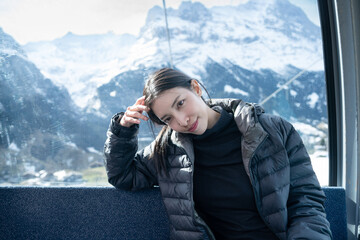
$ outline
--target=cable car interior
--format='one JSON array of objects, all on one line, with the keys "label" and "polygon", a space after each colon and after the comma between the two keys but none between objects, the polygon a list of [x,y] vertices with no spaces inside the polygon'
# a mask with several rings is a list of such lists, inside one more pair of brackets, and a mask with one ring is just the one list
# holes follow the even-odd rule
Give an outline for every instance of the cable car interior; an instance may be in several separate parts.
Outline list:
[{"label": "cable car interior", "polygon": [[[0,239],[169,239],[169,223],[158,187],[138,192],[128,192],[116,189],[109,185],[58,185],[34,184],[28,180],[26,184],[12,183],[11,177],[4,177],[15,168],[11,161],[22,161],[20,155],[15,159],[12,154],[18,151],[20,144],[12,144],[11,138],[17,134],[27,134],[25,128],[16,132],[14,127],[6,128],[7,104],[12,101],[0,96],[0,159],[0,167],[10,171],[1,170],[0,178],[8,180],[0,181]],[[327,153],[326,164],[321,163],[319,168],[327,169],[324,177],[319,176],[325,183],[321,186],[326,196],[325,205],[326,216],[330,224],[334,240],[347,239],[360,240],[360,213],[359,209],[360,197],[359,189],[360,179],[360,8],[360,0],[318,0],[316,5],[319,17],[323,60],[324,89],[325,93],[323,100],[327,115],[328,136],[326,142]],[[165,6],[171,1],[156,1],[160,8],[151,9],[154,14],[160,9],[161,20],[165,28],[163,50],[164,58],[168,66],[175,67],[183,60],[175,48],[178,41],[172,39],[175,31],[171,31],[173,20],[172,15],[175,10]],[[24,57],[16,58],[4,50],[7,46],[8,37],[3,37],[0,29],[0,95],[6,95],[1,89],[12,74],[4,70],[6,66],[20,66]],[[266,107],[267,101],[279,95],[297,81],[299,77],[306,77],[306,64],[294,70],[293,74],[273,89],[272,94],[266,94],[259,102]],[[56,153],[63,150],[54,147],[50,152],[40,148],[31,148],[32,155],[52,157],[59,160]],[[117,94],[114,89],[119,85],[115,84],[99,87],[98,94],[103,91],[113,98]],[[230,86],[230,81],[224,88],[226,93],[242,94],[241,90]],[[60,97],[70,95],[63,89],[57,99],[65,109],[71,107]],[[84,142],[95,139],[99,147],[105,139],[97,139],[95,133],[84,138]],[[53,115],[52,109],[47,109],[50,119],[65,119],[64,115]],[[211,68],[204,68],[210,75],[215,68],[220,67],[213,58]],[[63,154],[81,154],[70,150],[72,145],[63,144],[66,148]],[[138,78],[144,78],[144,72],[128,71]],[[94,129],[105,136],[107,125]],[[87,125],[79,128],[82,135],[90,132]],[[37,45],[36,44],[26,47],[29,57]],[[257,36],[243,40],[250,44],[259,40]],[[138,47],[144,56],[152,49]],[[49,78],[41,78],[43,82],[39,85],[49,86]],[[38,66],[50,62],[45,57],[42,63],[40,54]],[[185,69],[195,63],[190,61],[180,66]],[[53,124],[50,129],[61,129],[63,125]],[[202,44],[195,34],[191,36],[197,44]],[[36,83],[27,84],[23,82],[23,87],[29,89]],[[288,90],[287,98],[297,95],[293,91]],[[90,160],[93,149],[88,147],[87,156]],[[40,171],[36,175],[38,180],[46,173]],[[68,33],[67,38],[74,42],[75,36]],[[140,57],[139,69],[147,57]],[[70,128],[69,136],[76,135],[74,128]],[[55,136],[48,144],[58,144]],[[72,175],[67,179],[77,181],[77,175]],[[104,166],[100,164],[93,168],[104,170]],[[218,37],[209,32],[209,37],[218,40]],[[42,104],[43,100],[33,99],[33,104],[38,102]],[[116,79],[120,85],[122,80],[120,74]],[[125,95],[132,97],[133,92],[129,90]],[[273,0],[280,4],[289,0]],[[39,169],[40,164],[37,160],[34,169]],[[18,74],[27,74],[17,67]],[[139,88],[126,83],[127,88]],[[108,112],[117,113],[110,106]],[[92,119],[94,123],[98,117],[94,114]],[[309,84],[313,90],[319,86]],[[58,73],[65,72],[53,67]],[[144,35],[148,34],[144,26],[143,31]],[[42,105],[35,106],[38,112]],[[1,150],[5,146],[10,152]],[[34,65],[26,65],[29,70]],[[21,111],[26,112],[27,108],[23,107]],[[191,19],[194,23],[200,19]],[[13,135],[4,133],[13,131]],[[227,65],[236,66],[232,62]],[[209,76],[198,74],[204,78]],[[251,23],[246,27],[251,29]],[[103,98],[103,104],[108,100]],[[232,10],[228,7],[229,15]],[[40,135],[42,130],[35,133]],[[147,21],[153,20],[149,16]]]}]

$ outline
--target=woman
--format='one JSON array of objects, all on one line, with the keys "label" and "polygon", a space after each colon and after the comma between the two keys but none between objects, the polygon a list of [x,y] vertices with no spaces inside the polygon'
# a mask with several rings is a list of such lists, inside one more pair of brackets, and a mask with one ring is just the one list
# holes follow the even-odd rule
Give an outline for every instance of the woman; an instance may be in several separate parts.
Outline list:
[{"label": "woman", "polygon": [[[106,166],[109,182],[117,188],[133,191],[158,185],[171,223],[171,230],[170,234],[173,239],[332,239],[323,204],[325,198],[311,165],[310,159],[300,137],[291,124],[279,117],[265,114],[261,107],[238,100],[227,99],[205,102],[202,97],[202,91],[199,82],[176,70],[165,68],[158,71],[149,77],[145,85],[142,97],[138,99],[134,105],[127,108],[126,112],[117,114],[112,118],[104,151]],[[152,144],[137,152],[137,134],[140,120],[149,120],[164,127]],[[144,112],[150,117],[145,117]]]}]

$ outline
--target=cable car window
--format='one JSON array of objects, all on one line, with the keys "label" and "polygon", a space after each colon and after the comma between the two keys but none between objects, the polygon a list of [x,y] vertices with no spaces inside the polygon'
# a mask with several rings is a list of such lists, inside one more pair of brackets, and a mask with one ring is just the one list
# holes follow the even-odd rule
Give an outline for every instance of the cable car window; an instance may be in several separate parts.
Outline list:
[{"label": "cable car window", "polygon": [[[245,101],[259,103],[269,113],[279,115],[290,121],[299,132],[310,155],[313,166],[321,185],[328,185],[328,134],[326,96],[321,33],[318,14],[317,1],[274,0],[202,1],[105,1],[96,0],[60,1],[47,0],[21,1],[2,0],[0,7],[0,185],[29,185],[52,186],[76,185],[85,186],[108,185],[103,160],[102,151],[107,129],[111,116],[129,106],[141,95],[144,80],[148,74],[161,67],[172,67],[180,70],[202,82],[209,91],[211,98],[239,98]],[[139,136],[139,149],[153,141],[153,133],[147,124],[141,124]]]}]

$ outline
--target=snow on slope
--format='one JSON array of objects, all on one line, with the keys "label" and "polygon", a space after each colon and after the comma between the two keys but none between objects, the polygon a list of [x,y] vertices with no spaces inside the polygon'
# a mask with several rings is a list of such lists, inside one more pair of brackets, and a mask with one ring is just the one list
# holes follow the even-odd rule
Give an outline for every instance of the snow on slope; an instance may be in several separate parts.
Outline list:
[{"label": "snow on slope", "polygon": [[[208,9],[200,3],[183,2],[178,9],[168,9],[168,19],[174,65],[191,76],[198,77],[204,72],[205,63],[210,59],[219,63],[230,62],[252,71],[269,68],[279,73],[283,74],[289,64],[301,69],[309,67],[310,63],[317,61],[311,70],[321,70],[323,67],[320,29],[309,21],[301,9],[291,4],[286,0],[254,0],[236,7],[225,6]],[[98,87],[110,81],[112,77],[122,72],[143,68],[169,66],[169,52],[166,34],[163,9],[157,5],[149,10],[146,22],[138,36],[118,36],[111,34],[92,36],[78,36],[70,33],[62,38],[49,42],[32,43],[25,46],[28,56],[42,71],[45,76],[51,79],[58,85],[66,87],[75,102],[82,108],[89,107],[96,108],[96,102],[92,101]]]},{"label": "snow on slope", "polygon": [[27,57],[25,52],[17,42],[9,35],[5,33],[1,27],[0,28],[0,61],[6,56],[10,56],[15,55],[20,57],[26,59]]},{"label": "snow on slope", "polygon": [[129,35],[118,36],[112,33],[101,35],[97,35],[81,36],[69,33],[63,37],[50,42],[42,42],[30,43],[24,46],[30,59],[41,69],[42,74],[52,80],[56,85],[66,87],[76,104],[83,108],[87,106],[90,100],[96,93],[97,88],[108,81],[119,73],[119,70],[129,51],[129,47],[134,43],[136,37]]}]

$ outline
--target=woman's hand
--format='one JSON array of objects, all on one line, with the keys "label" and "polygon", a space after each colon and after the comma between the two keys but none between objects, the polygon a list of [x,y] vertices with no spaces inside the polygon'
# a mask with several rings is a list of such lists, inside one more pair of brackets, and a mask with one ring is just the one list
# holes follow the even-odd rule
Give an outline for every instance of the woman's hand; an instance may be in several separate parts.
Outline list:
[{"label": "woman's hand", "polygon": [[140,97],[142,98],[137,99],[136,103],[133,105],[128,107],[126,111],[120,121],[120,125],[124,126],[125,127],[130,127],[134,124],[140,124],[140,119],[147,121],[148,119],[149,118],[142,114],[144,110],[145,112],[149,111],[149,108],[144,105],[145,96]]}]

